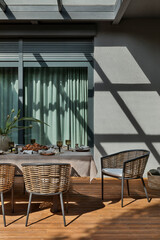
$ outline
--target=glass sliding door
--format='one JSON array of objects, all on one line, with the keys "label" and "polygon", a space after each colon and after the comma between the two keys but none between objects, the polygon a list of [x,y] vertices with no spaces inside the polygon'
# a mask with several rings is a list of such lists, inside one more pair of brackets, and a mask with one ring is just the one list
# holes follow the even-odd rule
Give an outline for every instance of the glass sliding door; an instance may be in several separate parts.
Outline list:
[{"label": "glass sliding door", "polygon": [[75,146],[75,143],[87,145],[88,143],[88,136],[87,132],[88,120],[88,73],[87,67],[24,67],[24,98],[25,106],[24,108],[25,116],[31,116],[39,119],[44,122],[50,125],[48,126],[44,125],[34,124],[32,129],[27,129],[25,132],[25,143],[30,143],[30,138],[35,138],[38,143],[43,144],[56,144],[56,140],[63,140],[64,145],[66,139],[71,139],[72,147]]},{"label": "glass sliding door", "polygon": [[[13,109],[15,110],[15,114],[17,114],[18,110],[18,68],[14,67],[0,67],[0,126],[3,128],[8,114],[10,114],[11,110]],[[18,131],[16,130],[15,132],[14,130],[10,136],[11,140],[15,142],[16,143],[18,143]]]}]

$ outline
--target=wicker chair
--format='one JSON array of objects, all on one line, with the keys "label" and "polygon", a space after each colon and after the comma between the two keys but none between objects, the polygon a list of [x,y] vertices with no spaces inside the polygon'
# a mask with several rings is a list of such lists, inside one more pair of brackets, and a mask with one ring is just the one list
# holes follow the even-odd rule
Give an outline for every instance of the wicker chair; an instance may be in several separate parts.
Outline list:
[{"label": "wicker chair", "polygon": [[24,178],[25,186],[27,192],[30,193],[29,197],[29,201],[28,205],[26,222],[25,226],[27,226],[30,208],[32,196],[33,194],[38,195],[60,195],[60,199],[62,212],[63,216],[64,224],[65,227],[66,225],[64,210],[63,197],[63,193],[68,191],[69,189],[70,179],[71,165],[69,164],[48,164],[29,164],[25,163],[27,164],[22,164],[22,169]]},{"label": "wicker chair", "polygon": [[15,166],[11,164],[3,163],[1,163],[0,166],[0,191],[1,197],[2,211],[4,223],[4,227],[6,227],[5,212],[4,208],[4,204],[3,193],[7,192],[7,191],[11,190],[11,196],[12,196],[11,198],[12,212],[14,212],[13,194],[14,175],[15,173]]},{"label": "wicker chair", "polygon": [[127,185],[128,195],[130,195],[129,190],[129,179],[141,179],[144,189],[148,201],[149,203],[149,199],[147,193],[147,192],[143,178],[143,174],[148,160],[149,155],[149,151],[145,150],[129,150],[105,156],[101,158],[101,163],[102,183],[102,201],[103,199],[103,179],[104,175],[105,175],[117,178],[121,180],[122,181],[121,194],[121,205],[123,208],[123,200],[124,180],[128,181],[127,182]]}]

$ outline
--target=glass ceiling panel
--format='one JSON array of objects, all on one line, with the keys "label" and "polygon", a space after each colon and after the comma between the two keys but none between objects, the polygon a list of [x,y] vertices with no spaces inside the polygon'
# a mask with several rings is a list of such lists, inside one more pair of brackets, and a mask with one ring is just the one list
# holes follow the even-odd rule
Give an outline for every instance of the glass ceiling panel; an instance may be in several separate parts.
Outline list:
[{"label": "glass ceiling panel", "polygon": [[[99,5],[106,6],[116,5],[117,1],[118,0],[62,0],[63,4],[63,5],[67,6],[101,6]],[[57,5],[57,0],[33,0],[5,0],[6,4],[9,5]]]}]

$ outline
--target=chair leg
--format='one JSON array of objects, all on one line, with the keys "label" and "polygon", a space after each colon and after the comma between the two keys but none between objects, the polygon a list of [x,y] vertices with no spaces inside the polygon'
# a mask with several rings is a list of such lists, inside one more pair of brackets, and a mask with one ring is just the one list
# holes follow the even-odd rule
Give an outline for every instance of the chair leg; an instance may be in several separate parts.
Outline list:
[{"label": "chair leg", "polygon": [[68,208],[69,196],[69,191],[67,191],[66,196],[67,204],[66,211],[68,214]]},{"label": "chair leg", "polygon": [[150,202],[147,191],[147,189],[146,189],[143,177],[141,179],[144,189],[146,196],[146,197],[148,201],[149,202]]},{"label": "chair leg", "polygon": [[29,215],[31,203],[32,195],[32,193],[30,193],[29,198],[29,200],[27,212],[26,222],[25,226],[27,226],[28,222]]},{"label": "chair leg", "polygon": [[14,185],[11,190],[11,201],[12,213],[14,213]]},{"label": "chair leg", "polygon": [[64,224],[65,227],[66,225],[65,217],[64,210],[64,206],[63,199],[63,195],[61,191],[60,196],[60,200],[62,212]]},{"label": "chair leg", "polygon": [[121,190],[121,207],[123,207],[123,199],[124,185],[124,179],[123,176],[121,181],[122,181],[121,185],[122,183]]},{"label": "chair leg", "polygon": [[24,196],[26,192],[25,187],[25,182],[23,185],[23,190]]},{"label": "chair leg", "polygon": [[3,192],[1,192],[1,197],[2,211],[4,223],[4,227],[6,227],[5,213],[4,206]]},{"label": "chair leg", "polygon": [[101,189],[102,199],[103,201],[103,193],[104,183],[103,178],[103,174],[102,172],[101,183]]},{"label": "chair leg", "polygon": [[130,196],[129,185],[129,180],[127,178],[126,183],[127,181],[127,186],[128,196]]}]

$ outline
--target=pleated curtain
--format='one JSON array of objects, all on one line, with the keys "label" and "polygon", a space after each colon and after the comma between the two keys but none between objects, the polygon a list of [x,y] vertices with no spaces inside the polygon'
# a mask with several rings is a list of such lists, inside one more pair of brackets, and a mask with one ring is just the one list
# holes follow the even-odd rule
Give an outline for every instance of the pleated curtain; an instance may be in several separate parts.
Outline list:
[{"label": "pleated curtain", "polygon": [[31,116],[39,119],[49,125],[41,124],[34,123],[32,129],[27,129],[25,132],[25,143],[30,143],[30,139],[33,138],[40,144],[56,144],[57,140],[62,140],[65,145],[65,139],[70,139],[73,148],[77,142],[80,145],[87,145],[87,128],[88,118],[87,114],[88,106],[88,89],[87,68],[75,67],[43,67],[41,68],[34,67],[30,68],[24,68],[24,86],[25,100],[24,98],[25,106],[24,111],[26,116]]},{"label": "pleated curtain", "polygon": [[[15,109],[15,115],[17,114],[18,110],[18,68],[6,67],[0,67],[0,127],[4,127],[5,122],[8,114],[10,114],[11,110],[14,109]],[[10,137],[13,142],[18,143],[18,132],[16,129],[14,132],[14,129],[11,135],[10,133]],[[13,116],[14,118],[14,113]]]}]

